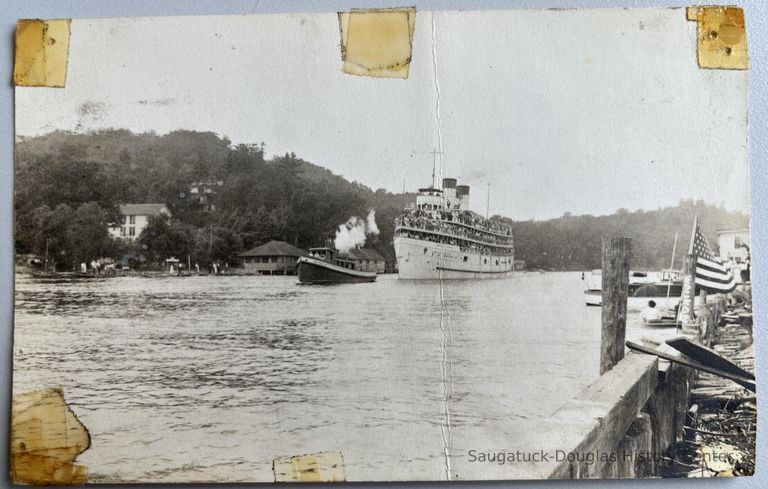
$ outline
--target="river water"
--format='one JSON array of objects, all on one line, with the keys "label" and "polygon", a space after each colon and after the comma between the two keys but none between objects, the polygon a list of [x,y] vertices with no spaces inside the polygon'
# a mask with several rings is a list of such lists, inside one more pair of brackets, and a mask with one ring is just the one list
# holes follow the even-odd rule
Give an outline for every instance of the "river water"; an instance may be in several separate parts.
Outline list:
[{"label": "river water", "polygon": [[[58,385],[92,437],[92,447],[77,459],[89,468],[91,482],[273,481],[272,460],[276,457],[328,451],[342,452],[348,480],[438,479],[482,477],[485,472],[457,471],[469,449],[497,448],[499,435],[533,429],[599,374],[600,309],[584,306],[580,273],[522,273],[510,279],[479,281],[406,281],[384,274],[375,283],[316,286],[298,285],[295,277],[260,276],[131,277],[46,283],[21,274],[16,277],[14,393]],[[650,334],[633,315],[629,317],[629,338]]]}]

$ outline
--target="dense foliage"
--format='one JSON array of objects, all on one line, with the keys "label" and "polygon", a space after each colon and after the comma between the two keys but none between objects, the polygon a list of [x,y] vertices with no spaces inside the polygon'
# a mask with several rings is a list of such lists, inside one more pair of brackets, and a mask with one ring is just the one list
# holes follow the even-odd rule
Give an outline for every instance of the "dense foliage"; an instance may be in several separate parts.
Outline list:
[{"label": "dense foliage", "polygon": [[[107,130],[86,134],[55,132],[41,137],[19,138],[16,150],[16,226],[15,241],[17,253],[44,254],[47,245],[50,257],[67,266],[86,255],[90,261],[101,253],[143,255],[151,261],[161,261],[169,256],[184,257],[188,255],[202,265],[215,261],[235,263],[237,254],[274,238],[305,248],[323,243],[352,215],[364,216],[374,208],[382,234],[370,237],[366,245],[376,249],[389,259],[395,259],[391,243],[394,219],[408,203],[415,200],[415,194],[393,195],[381,189],[374,191],[356,182],[349,182],[327,170],[302,160],[293,153],[266,159],[263,145],[233,145],[226,139],[211,133],[177,131],[166,135],[134,134],[126,130]],[[174,215],[170,221],[154,220],[134,244],[108,243],[106,225],[119,221],[118,205],[122,203],[165,203]],[[102,210],[103,215],[100,225],[104,235],[99,248],[82,247],[79,241],[65,238],[77,224],[58,207],[79,210],[84,203]],[[200,181],[213,184],[215,210],[201,210],[189,188]]]},{"label": "dense foliage", "polygon": [[[349,181],[292,154],[266,158],[264,145],[232,145],[230,141],[211,132],[176,131],[165,135],[131,133],[126,130],[107,130],[87,134],[55,132],[42,136],[18,139],[16,149],[15,241],[17,253],[47,254],[65,268],[103,256],[142,255],[157,263],[170,256],[183,257],[189,255],[202,266],[215,261],[235,263],[237,253],[277,238],[304,248],[322,243],[352,215],[363,216],[375,208],[380,235],[370,237],[368,245],[393,261],[392,237],[395,219],[409,203],[416,201],[414,193],[394,194]],[[748,217],[700,202],[683,201],[676,207],[644,212],[620,210],[611,216],[570,216],[544,221],[507,222],[513,226],[517,259],[525,260],[529,268],[560,269],[587,269],[599,267],[601,235],[620,234],[633,237],[633,266],[651,268],[668,267],[675,231],[680,235],[677,264],[687,244],[693,217],[697,214],[712,244],[715,240],[715,229],[748,226]],[[165,203],[174,214],[171,220],[154,219],[135,243],[124,243],[108,238],[107,224],[117,222],[120,203]],[[215,210],[201,210],[190,188],[199,181],[213,183]]]},{"label": "dense foliage", "polygon": [[502,219],[512,225],[515,239],[515,259],[525,260],[527,268],[566,270],[586,270],[600,268],[602,236],[616,235],[629,236],[632,240],[632,251],[631,266],[638,269],[661,269],[670,267],[676,232],[678,236],[674,263],[676,268],[681,267],[683,255],[688,251],[694,218],[698,215],[699,223],[712,249],[717,249],[717,230],[731,228],[745,228],[749,226],[749,216],[733,212],[699,201],[683,200],[677,206],[648,211],[639,210],[632,212],[622,209],[613,214],[605,216],[573,216],[567,213],[562,217],[545,221],[531,221],[513,222],[507,219]]}]

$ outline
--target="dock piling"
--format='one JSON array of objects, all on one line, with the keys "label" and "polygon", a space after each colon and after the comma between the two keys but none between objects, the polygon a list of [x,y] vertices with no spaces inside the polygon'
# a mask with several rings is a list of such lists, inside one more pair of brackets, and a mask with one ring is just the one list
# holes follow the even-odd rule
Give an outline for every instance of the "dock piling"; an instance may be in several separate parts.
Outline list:
[{"label": "dock piling", "polygon": [[629,289],[629,275],[631,247],[631,238],[616,236],[611,237],[606,236],[602,237],[602,313],[600,375],[608,371],[624,357],[626,329],[627,307],[627,301]]},{"label": "dock piling", "polygon": [[618,472],[617,477],[627,478],[646,477],[652,476],[655,472],[652,459],[646,455],[651,451],[652,443],[652,427],[650,415],[641,412],[637,416],[628,429],[626,434],[617,447],[617,468]]}]

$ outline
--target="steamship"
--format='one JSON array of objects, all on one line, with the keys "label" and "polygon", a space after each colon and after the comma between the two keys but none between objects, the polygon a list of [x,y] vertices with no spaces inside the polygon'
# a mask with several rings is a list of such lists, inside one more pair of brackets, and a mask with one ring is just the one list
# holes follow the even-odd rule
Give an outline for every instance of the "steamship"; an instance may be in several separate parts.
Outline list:
[{"label": "steamship", "polygon": [[395,222],[394,245],[400,279],[450,279],[495,278],[511,276],[513,270],[514,252],[512,233],[509,227],[496,221],[485,218],[469,210],[469,186],[458,184],[455,178],[445,178],[441,189],[432,187],[419,189],[416,201]]}]

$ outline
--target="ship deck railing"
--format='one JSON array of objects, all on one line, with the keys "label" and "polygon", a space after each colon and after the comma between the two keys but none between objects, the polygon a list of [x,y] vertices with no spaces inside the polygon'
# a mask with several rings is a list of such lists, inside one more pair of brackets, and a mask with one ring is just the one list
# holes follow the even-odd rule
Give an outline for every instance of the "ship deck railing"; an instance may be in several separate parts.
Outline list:
[{"label": "ship deck railing", "polygon": [[500,237],[504,238],[508,238],[512,237],[508,234],[501,233],[490,230],[484,227],[468,224],[461,221],[453,220],[442,219],[438,222],[449,224],[455,224],[471,229],[477,230],[481,232],[486,233]]},{"label": "ship deck railing", "polygon": [[452,238],[467,241],[485,246],[501,248],[511,250],[515,247],[512,243],[508,245],[488,242],[480,241],[464,236],[436,231],[422,228],[399,225],[396,228],[396,232],[401,230],[417,232],[426,233],[447,238]]},{"label": "ship deck railing", "polygon": [[[466,223],[459,218],[453,219],[454,220],[434,217],[432,219],[442,223],[451,224],[456,224],[464,227],[470,229],[504,238],[511,238],[511,233],[509,230],[505,233],[496,231],[482,225]],[[401,224],[403,219],[409,218],[407,216],[402,216],[396,219],[397,224]],[[407,213],[413,210],[412,209],[406,208]]]}]

